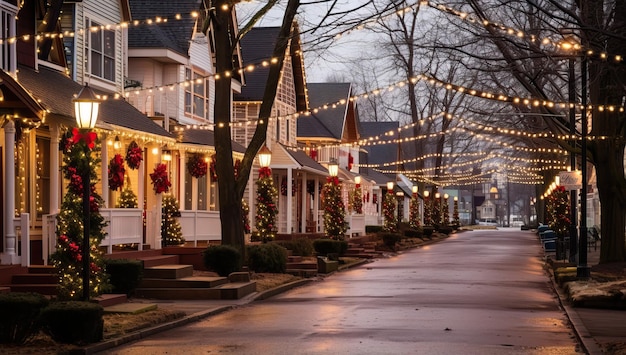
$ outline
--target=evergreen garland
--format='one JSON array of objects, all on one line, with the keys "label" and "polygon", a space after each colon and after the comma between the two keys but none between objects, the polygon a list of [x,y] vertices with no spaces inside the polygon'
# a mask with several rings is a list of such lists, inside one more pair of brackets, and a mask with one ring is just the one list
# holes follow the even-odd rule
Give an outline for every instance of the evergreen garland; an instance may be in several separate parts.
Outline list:
[{"label": "evergreen garland", "polygon": [[442,218],[441,199],[442,198],[436,198],[436,196],[433,200],[433,204],[432,213],[431,217],[433,225],[437,228],[441,225]]},{"label": "evergreen garland", "polygon": [[271,176],[271,169],[267,167],[260,169],[259,178],[256,182],[257,190],[257,202],[255,220],[255,225],[256,229],[255,236],[255,240],[260,240],[264,242],[270,241],[274,239],[277,231],[276,221],[277,207],[275,203],[278,197],[278,193]]},{"label": "evergreen garland", "polygon": [[185,243],[185,240],[182,235],[182,228],[177,218],[181,216],[180,211],[179,203],[173,195],[169,194],[163,196],[162,207],[162,219],[161,228],[162,246],[181,245]]},{"label": "evergreen garland", "polygon": [[411,198],[410,202],[409,219],[409,223],[411,227],[416,229],[420,227],[419,203],[418,197],[416,193],[414,193]]},{"label": "evergreen garland", "polygon": [[67,191],[63,198],[60,211],[57,217],[57,250],[51,257],[52,262],[56,269],[59,277],[58,290],[58,299],[63,300],[79,300],[83,292],[82,282],[83,268],[82,254],[83,238],[83,177],[86,173],[90,173],[90,212],[89,216],[90,228],[89,232],[90,258],[90,298],[101,294],[109,290],[108,276],[104,269],[103,254],[98,247],[105,236],[104,229],[107,224],[98,210],[104,201],[94,188],[98,180],[95,168],[100,162],[99,147],[96,134],[92,132],[82,134],[75,128],[69,131],[62,137],[63,162],[62,171],[64,178],[69,181]]},{"label": "evergreen garland", "polygon": [[427,196],[425,196],[424,199],[424,224],[428,226],[432,226],[433,225],[432,216],[432,203],[431,199]]},{"label": "evergreen garland", "polygon": [[396,208],[396,199],[392,191],[385,194],[383,205],[383,212],[384,222],[383,229],[388,232],[393,233],[397,232],[397,221],[395,212]]},{"label": "evergreen garland", "polygon": [[328,177],[326,183],[323,188],[323,195],[322,204],[324,212],[324,223],[326,236],[332,239],[340,240],[344,240],[347,229],[345,218],[345,207],[341,197],[341,186],[337,177]]},{"label": "evergreen garland", "polygon": [[363,201],[362,190],[359,184],[358,183],[355,187],[354,192],[352,198],[352,205],[353,211],[357,214],[362,214],[363,212]]}]

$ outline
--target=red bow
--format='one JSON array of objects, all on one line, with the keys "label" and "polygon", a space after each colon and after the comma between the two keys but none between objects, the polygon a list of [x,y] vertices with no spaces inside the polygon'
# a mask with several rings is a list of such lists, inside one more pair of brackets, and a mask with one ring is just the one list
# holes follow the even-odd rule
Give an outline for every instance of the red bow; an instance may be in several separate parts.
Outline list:
[{"label": "red bow", "polygon": [[72,133],[73,133],[72,142],[74,144],[78,143],[79,141],[83,140],[88,147],[89,149],[93,149],[95,146],[95,142],[97,138],[97,134],[95,132],[89,131],[83,134],[76,128],[73,128]]}]

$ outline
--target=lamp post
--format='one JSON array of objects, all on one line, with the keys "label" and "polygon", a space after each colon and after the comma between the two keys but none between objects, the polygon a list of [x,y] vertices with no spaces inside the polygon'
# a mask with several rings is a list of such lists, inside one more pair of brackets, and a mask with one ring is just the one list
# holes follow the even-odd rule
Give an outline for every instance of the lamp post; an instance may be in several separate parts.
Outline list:
[{"label": "lamp post", "polygon": [[362,214],[363,212],[363,203],[361,187],[361,176],[357,176],[354,178],[355,184],[355,188],[353,194],[353,199],[352,203],[354,212],[357,214]]},{"label": "lamp post", "polygon": [[429,199],[430,192],[426,189],[423,194],[424,198],[424,214],[423,219],[424,225],[432,225],[432,212],[431,205]]},{"label": "lamp post", "polygon": [[581,172],[582,180],[581,191],[580,212],[581,216],[580,220],[579,243],[579,260],[577,268],[577,278],[590,278],[590,269],[587,264],[587,227],[586,223],[587,203],[587,130],[588,128],[587,115],[587,59],[584,55],[581,61],[581,95],[582,99],[581,122]]},{"label": "lamp post", "polygon": [[324,215],[325,231],[327,236],[334,239],[343,240],[346,231],[345,218],[345,209],[341,195],[341,186],[337,176],[339,167],[336,159],[330,159],[328,166],[329,177],[328,177],[326,185],[324,187]]},{"label": "lamp post", "polygon": [[446,227],[449,226],[449,196],[446,192],[443,196],[442,211],[442,225]]},{"label": "lamp post", "polygon": [[[91,170],[89,163],[91,152],[89,145],[85,141],[85,158],[87,162],[84,169],[84,175],[82,176],[83,188],[83,234],[82,257],[82,297],[83,301],[88,301],[90,296],[90,235],[90,208]],[[75,116],[78,128],[82,131],[88,131],[94,128],[96,123],[99,109],[99,100],[89,86],[85,85],[74,100]]]},{"label": "lamp post", "polygon": [[[571,137],[570,144],[574,147],[576,143],[575,136],[576,132],[575,128],[576,124],[575,113],[575,107],[574,103],[576,99],[575,86],[575,58],[569,58],[568,69],[568,99],[570,103],[569,112],[570,129],[569,132]],[[576,210],[577,206],[577,191],[573,188],[570,192],[570,229],[569,234],[570,238],[569,253],[569,262],[576,262],[578,240],[577,239],[577,221],[576,223],[577,214]],[[576,171],[576,156],[574,150],[570,154],[570,171]]]},{"label": "lamp post", "polygon": [[257,154],[260,166],[259,171],[259,178],[256,183],[257,189],[257,200],[255,218],[255,225],[258,238],[262,241],[269,241],[274,238],[276,213],[277,209],[275,203],[277,192],[273,184],[270,167],[271,157],[271,151],[264,145]]},{"label": "lamp post", "polygon": [[389,232],[395,232],[397,227],[397,223],[395,215],[396,206],[396,202],[394,194],[394,182],[390,180],[387,184],[387,193],[385,194],[383,206],[384,214],[384,229]]},{"label": "lamp post", "polygon": [[397,202],[397,221],[396,227],[397,231],[400,231],[400,226],[404,213],[404,203],[403,205],[404,192],[400,190],[396,192]]}]

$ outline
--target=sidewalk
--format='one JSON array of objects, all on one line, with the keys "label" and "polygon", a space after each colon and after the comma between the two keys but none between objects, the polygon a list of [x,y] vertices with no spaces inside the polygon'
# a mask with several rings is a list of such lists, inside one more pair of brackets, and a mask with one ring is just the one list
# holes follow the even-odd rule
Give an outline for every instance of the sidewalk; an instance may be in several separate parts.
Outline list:
[{"label": "sidewalk", "polygon": [[[582,345],[585,352],[592,355],[601,354],[626,354],[626,311],[620,310],[588,308],[572,307],[566,295],[552,277],[554,287],[559,297],[560,302],[568,317],[578,338]],[[591,267],[598,264],[600,251],[600,244],[598,243],[597,247],[592,246],[587,249],[588,261],[588,266]],[[609,351],[602,351],[609,345],[616,343],[623,343],[619,348],[608,347]],[[553,257],[554,253],[548,254]]]}]

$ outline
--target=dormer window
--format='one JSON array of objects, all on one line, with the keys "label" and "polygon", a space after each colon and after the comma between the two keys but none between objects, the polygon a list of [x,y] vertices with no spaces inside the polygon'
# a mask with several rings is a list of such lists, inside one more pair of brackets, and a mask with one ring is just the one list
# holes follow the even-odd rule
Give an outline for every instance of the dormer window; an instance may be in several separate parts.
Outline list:
[{"label": "dormer window", "polygon": [[111,81],[115,81],[115,54],[116,46],[115,39],[116,35],[114,30],[107,29],[99,23],[87,18],[86,23],[89,30],[89,36],[87,36],[87,48],[88,68],[91,75]]}]

